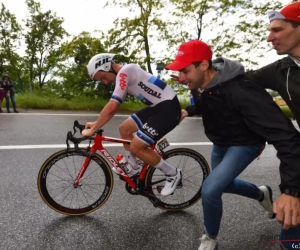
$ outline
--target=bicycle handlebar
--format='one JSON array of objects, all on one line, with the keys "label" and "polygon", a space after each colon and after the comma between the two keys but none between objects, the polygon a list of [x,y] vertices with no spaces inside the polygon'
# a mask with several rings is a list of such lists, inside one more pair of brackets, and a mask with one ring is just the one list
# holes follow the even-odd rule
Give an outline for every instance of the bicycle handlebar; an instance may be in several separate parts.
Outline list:
[{"label": "bicycle handlebar", "polygon": [[67,136],[66,143],[68,148],[69,146],[68,140],[69,141],[73,142],[76,148],[78,148],[78,144],[85,140],[89,139],[93,139],[93,137],[86,137],[86,136],[79,138],[74,137],[74,135],[77,131],[76,128],[79,129],[80,133],[85,129],[85,126],[81,124],[76,120],[74,122],[73,128],[74,132],[73,135],[71,131],[70,130],[67,134]]}]

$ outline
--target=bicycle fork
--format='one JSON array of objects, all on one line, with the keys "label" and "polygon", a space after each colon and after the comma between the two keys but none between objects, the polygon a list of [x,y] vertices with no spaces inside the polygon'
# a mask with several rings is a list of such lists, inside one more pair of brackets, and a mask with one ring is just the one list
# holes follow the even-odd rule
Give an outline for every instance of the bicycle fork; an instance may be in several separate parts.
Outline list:
[{"label": "bicycle fork", "polygon": [[86,170],[91,160],[91,156],[87,156],[85,159],[83,164],[81,168],[73,185],[75,189],[76,188],[79,186],[80,181]]}]

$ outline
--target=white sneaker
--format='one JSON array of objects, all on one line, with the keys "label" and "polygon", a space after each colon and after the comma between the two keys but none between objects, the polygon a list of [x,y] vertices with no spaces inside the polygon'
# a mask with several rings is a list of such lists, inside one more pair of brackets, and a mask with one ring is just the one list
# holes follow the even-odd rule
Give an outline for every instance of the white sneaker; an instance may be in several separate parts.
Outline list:
[{"label": "white sneaker", "polygon": [[213,239],[209,237],[205,234],[203,234],[201,238],[201,242],[200,246],[198,250],[217,250],[218,246],[218,244],[217,239]]},{"label": "white sneaker", "polygon": [[172,194],[175,190],[180,180],[181,182],[182,176],[182,171],[180,169],[176,169],[176,175],[174,176],[169,176],[166,178],[166,182],[164,188],[162,189],[160,194],[163,196],[166,196]]},{"label": "white sneaker", "polygon": [[269,186],[265,185],[267,186],[262,186],[258,188],[264,193],[264,197],[263,201],[259,202],[260,205],[264,208],[266,213],[268,217],[268,218],[272,219],[275,218],[276,215],[273,212],[273,205],[272,194],[272,190]]},{"label": "white sneaker", "polygon": [[[126,174],[130,177],[132,177],[140,173],[141,169],[141,167],[140,167],[137,169],[131,168],[133,169],[129,172],[126,172]],[[112,167],[112,170],[118,175],[120,175],[116,168],[114,167]]]}]

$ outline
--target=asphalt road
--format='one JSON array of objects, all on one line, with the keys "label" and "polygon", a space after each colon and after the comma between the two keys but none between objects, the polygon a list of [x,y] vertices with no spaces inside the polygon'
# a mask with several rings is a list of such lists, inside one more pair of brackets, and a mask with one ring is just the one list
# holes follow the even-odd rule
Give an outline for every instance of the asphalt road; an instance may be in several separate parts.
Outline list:
[{"label": "asphalt road", "polygon": [[[53,153],[65,147],[66,133],[70,130],[75,119],[82,123],[96,119],[97,113],[53,112],[24,111],[18,114],[0,114],[0,250],[11,250],[49,250],[73,249],[100,250],[196,250],[199,246],[203,220],[201,202],[182,212],[166,212],[156,208],[144,197],[129,195],[124,188],[124,183],[116,178],[113,192],[106,204],[96,211],[88,215],[80,217],[70,217],[59,214],[49,208],[40,198],[37,188],[37,176],[40,167],[47,157]],[[278,245],[268,243],[268,239],[277,237],[280,227],[276,221],[267,219],[260,205],[255,201],[241,197],[228,194],[223,195],[224,210],[219,239],[219,249],[234,250],[248,249],[263,250],[278,249]],[[192,148],[200,152],[209,160],[211,144],[204,134],[202,120],[198,118],[191,118],[183,121],[177,128],[167,135],[169,142],[174,143],[173,147],[185,147]],[[278,161],[275,151],[272,146],[267,146],[260,159],[255,161],[241,174],[240,178],[261,185],[267,184],[273,188],[275,198],[279,195],[278,185],[279,181]],[[122,115],[114,118],[104,127],[105,135],[114,137],[118,137],[118,126],[128,115]],[[121,147],[109,147],[109,151],[113,156],[121,152]]]}]

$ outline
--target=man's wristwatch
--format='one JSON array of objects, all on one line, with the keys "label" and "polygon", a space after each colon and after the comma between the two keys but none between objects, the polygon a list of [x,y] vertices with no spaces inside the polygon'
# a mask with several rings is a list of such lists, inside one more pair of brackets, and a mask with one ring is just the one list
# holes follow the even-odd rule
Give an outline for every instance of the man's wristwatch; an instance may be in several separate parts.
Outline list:
[{"label": "man's wristwatch", "polygon": [[300,192],[298,191],[292,190],[288,188],[280,188],[281,193],[284,194],[290,195],[296,197],[300,198]]}]

